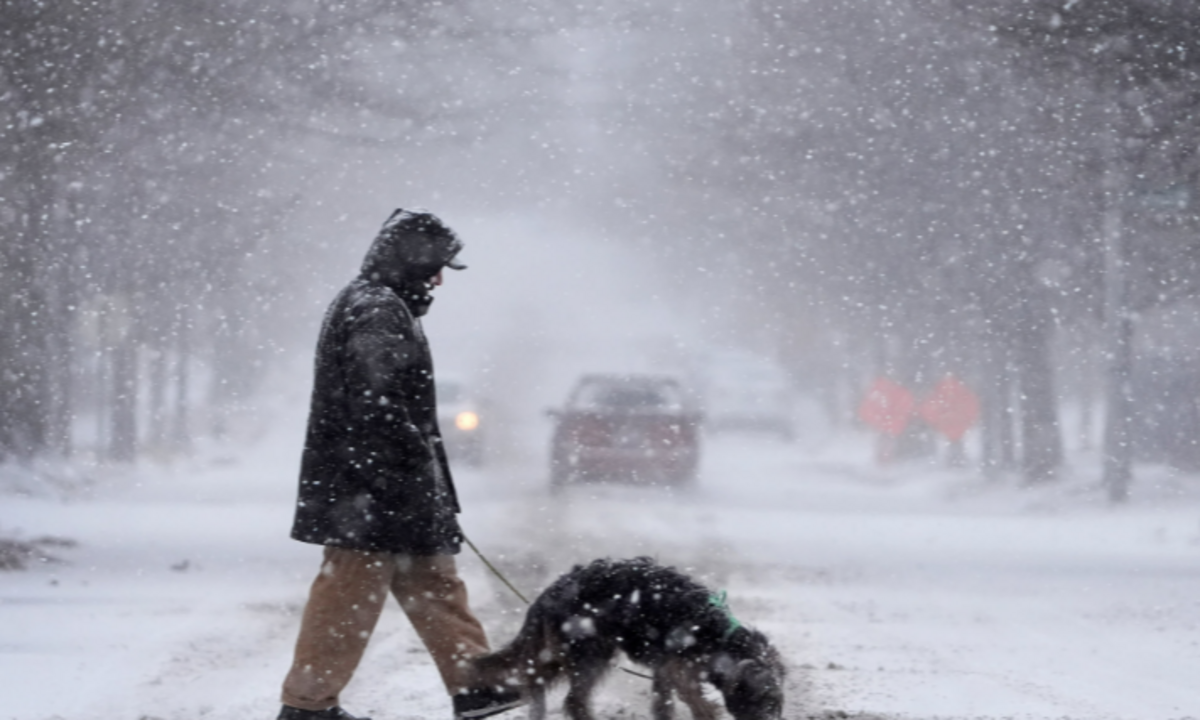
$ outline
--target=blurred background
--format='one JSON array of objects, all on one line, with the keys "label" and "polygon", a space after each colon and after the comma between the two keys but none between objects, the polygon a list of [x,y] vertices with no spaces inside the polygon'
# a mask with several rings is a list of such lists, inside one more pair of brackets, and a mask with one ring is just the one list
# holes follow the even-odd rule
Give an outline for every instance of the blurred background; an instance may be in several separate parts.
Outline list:
[{"label": "blurred background", "polygon": [[736,3],[605,0],[580,5],[545,1],[329,2],[1,0],[0,25],[0,462],[117,463],[185,455],[201,443],[246,436],[281,399],[303,408],[319,319],[336,290],[353,277],[376,230],[395,207],[427,206],[463,235],[468,271],[449,274],[427,321],[439,373],[473,387],[496,419],[491,457],[520,456],[527,424],[545,444],[544,414],[583,372],[667,372],[697,388],[742,387],[748,397],[797,398],[826,429],[862,427],[867,399],[882,379],[906,389],[918,403],[950,375],[979,400],[973,435],[947,444],[916,416],[889,437],[883,459],[937,455],[1016,484],[1052,482],[1072,452],[1095,452],[1110,499],[1126,498],[1136,461],[1200,468],[1197,202],[1200,8],[1183,1],[745,0]]}]

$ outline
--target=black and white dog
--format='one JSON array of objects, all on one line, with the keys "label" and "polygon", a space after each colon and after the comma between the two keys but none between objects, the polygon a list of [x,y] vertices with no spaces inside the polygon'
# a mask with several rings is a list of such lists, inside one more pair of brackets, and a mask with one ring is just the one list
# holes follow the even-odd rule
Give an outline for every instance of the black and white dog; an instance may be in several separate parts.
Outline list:
[{"label": "black and white dog", "polygon": [[716,720],[719,707],[702,696],[702,682],[712,683],[723,695],[726,708],[736,720],[777,720],[782,714],[784,666],[778,653],[761,633],[741,625],[730,613],[723,599],[682,573],[643,557],[630,560],[597,560],[586,566],[578,566],[552,583],[530,607],[520,632],[507,647],[474,659],[476,685],[519,690],[531,703],[531,719],[542,720],[546,713],[545,695],[550,686],[565,676],[570,685],[564,709],[571,720],[592,720],[588,700],[595,686],[608,670],[618,651],[652,671],[653,719],[668,720],[673,716],[673,692],[690,708],[696,720]]}]

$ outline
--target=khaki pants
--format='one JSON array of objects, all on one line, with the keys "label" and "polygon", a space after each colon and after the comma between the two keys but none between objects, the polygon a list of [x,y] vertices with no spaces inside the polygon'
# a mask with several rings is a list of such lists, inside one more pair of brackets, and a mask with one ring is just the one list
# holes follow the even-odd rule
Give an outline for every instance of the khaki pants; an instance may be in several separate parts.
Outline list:
[{"label": "khaki pants", "polygon": [[458,576],[453,555],[416,556],[326,548],[321,570],[313,583],[303,617],[292,666],[283,684],[282,700],[285,705],[308,710],[322,710],[338,704],[338,695],[352,677],[380,615],[389,590],[396,597],[433,660],[450,695],[462,689],[461,675],[465,659],[489,651],[485,631],[469,609],[465,586]]}]

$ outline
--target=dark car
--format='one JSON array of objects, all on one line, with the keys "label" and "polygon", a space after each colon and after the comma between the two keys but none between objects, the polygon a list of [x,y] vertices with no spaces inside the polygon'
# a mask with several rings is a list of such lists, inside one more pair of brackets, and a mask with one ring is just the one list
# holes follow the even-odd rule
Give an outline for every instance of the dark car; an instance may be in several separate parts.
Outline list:
[{"label": "dark car", "polygon": [[438,422],[449,458],[453,462],[461,462],[473,467],[482,466],[485,456],[485,414],[482,401],[476,397],[467,383],[451,378],[443,379],[439,378],[436,383]]},{"label": "dark car", "polygon": [[692,408],[681,384],[672,377],[649,375],[596,375],[584,375],[576,384],[564,408],[551,410],[550,415],[556,420],[551,449],[551,486],[557,488],[573,482],[604,479],[651,483],[688,484],[695,479],[700,454],[699,439],[700,413]]}]

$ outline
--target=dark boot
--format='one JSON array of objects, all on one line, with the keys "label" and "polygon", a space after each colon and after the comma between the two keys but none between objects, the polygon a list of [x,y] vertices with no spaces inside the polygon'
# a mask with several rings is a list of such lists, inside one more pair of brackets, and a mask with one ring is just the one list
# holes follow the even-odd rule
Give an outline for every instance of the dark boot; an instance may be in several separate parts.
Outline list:
[{"label": "dark boot", "polygon": [[518,691],[506,689],[485,687],[473,689],[453,696],[454,720],[479,720],[526,704],[526,700]]},{"label": "dark boot", "polygon": [[372,720],[370,718],[354,716],[337,706],[318,711],[306,710],[293,707],[287,705],[283,705],[277,720]]}]

